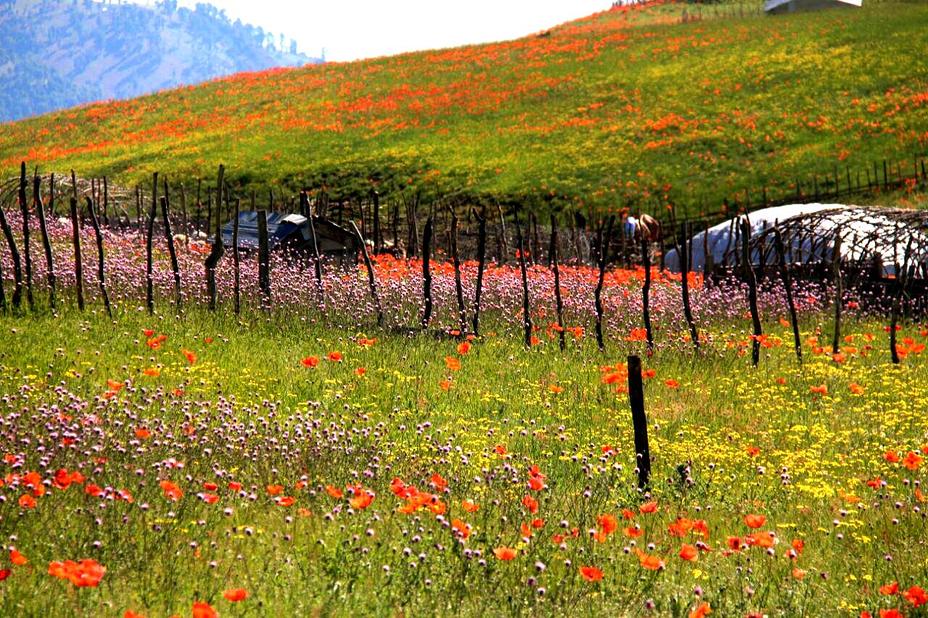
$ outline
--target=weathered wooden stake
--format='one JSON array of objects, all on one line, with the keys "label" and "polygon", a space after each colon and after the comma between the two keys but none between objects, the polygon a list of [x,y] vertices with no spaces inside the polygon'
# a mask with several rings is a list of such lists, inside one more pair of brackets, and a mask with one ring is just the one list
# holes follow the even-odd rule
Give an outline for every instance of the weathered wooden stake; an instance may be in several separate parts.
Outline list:
[{"label": "weathered wooden stake", "polygon": [[551,239],[549,253],[548,257],[554,274],[554,287],[556,306],[556,313],[558,325],[559,345],[561,351],[566,350],[566,338],[565,327],[563,317],[563,300],[561,292],[558,252],[558,233],[556,216],[552,212],[551,217]]},{"label": "weathered wooden stake", "polygon": [[776,251],[778,258],[779,268],[786,295],[788,312],[793,333],[794,345],[797,360],[802,364],[802,352],[797,314],[794,300],[792,292],[791,277],[779,225],[777,224],[774,230]]},{"label": "weathered wooden stake", "polygon": [[25,162],[21,162],[21,170],[18,194],[18,200],[22,222],[22,237],[24,249],[25,281],[25,287],[27,300],[30,310],[34,310],[35,307],[32,286],[32,268],[31,251],[29,213],[28,205],[26,199],[27,179]]},{"label": "weathered wooden stake", "polygon": [[748,285],[748,297],[753,326],[752,345],[752,363],[755,368],[759,363],[762,329],[757,302],[757,285],[753,267],[751,261],[750,249],[751,227],[748,217],[744,217],[741,222],[742,252],[742,264],[744,276]]},{"label": "weathered wooden stake", "polygon": [[629,355],[627,359],[628,373],[628,385],[629,399],[633,422],[636,459],[636,469],[638,477],[638,485],[641,490],[646,489],[649,485],[651,466],[647,424],[644,402],[641,359],[636,355]]},{"label": "weathered wooden stake", "polygon": [[178,261],[170,220],[170,211],[169,196],[167,181],[164,181],[165,195],[160,200],[164,230],[168,248],[174,282],[175,302],[177,314],[179,315],[182,309],[181,280]]},{"label": "weathered wooden stake", "polygon": [[353,220],[350,223],[353,231],[360,243],[363,261],[367,272],[370,291],[374,304],[377,315],[377,323],[379,327],[383,327],[384,319],[383,308],[379,294],[375,273],[372,261],[367,248],[366,243],[362,234]]},{"label": "weathered wooden stake", "polygon": [[642,238],[641,242],[642,260],[644,272],[644,284],[642,288],[642,302],[643,320],[646,333],[647,349],[649,356],[653,353],[654,346],[653,333],[650,315],[650,309],[651,267],[648,243],[646,239]]},{"label": "weathered wooden stake", "polygon": [[271,303],[271,292],[269,254],[269,241],[267,223],[267,210],[259,210],[257,214],[258,241],[259,287],[261,298],[261,305],[263,309],[270,309]]},{"label": "weathered wooden stake", "polygon": [[188,225],[187,200],[184,184],[180,184],[181,220],[183,239],[185,248],[189,246],[190,229]]},{"label": "weathered wooden stake", "polygon": [[13,263],[14,285],[14,290],[11,298],[11,302],[13,309],[17,309],[21,306],[21,302],[23,289],[23,280],[21,258],[10,226],[3,211],[2,205],[0,205],[0,226],[6,239]]},{"label": "weathered wooden stake", "polygon": [[692,313],[689,291],[689,278],[691,258],[691,253],[690,251],[692,243],[689,237],[692,229],[685,223],[681,223],[682,247],[678,247],[678,254],[680,258],[681,268],[681,291],[684,314],[695,350],[698,354],[700,348],[699,337],[697,329]]},{"label": "weathered wooden stake", "polygon": [[98,262],[97,273],[97,281],[108,317],[112,319],[112,311],[110,302],[105,283],[105,259],[103,238],[98,219],[95,210],[95,206],[91,198],[85,197],[91,223],[95,236],[97,251]]},{"label": "weathered wooden stake", "polygon": [[49,237],[45,212],[40,193],[40,187],[41,181],[40,176],[36,173],[33,180],[33,196],[34,206],[39,220],[44,252],[46,261],[47,278],[49,290],[49,304],[50,310],[54,313],[56,309],[56,279],[54,271],[54,261],[52,248]]},{"label": "weathered wooden stake", "polygon": [[[207,296],[208,294],[208,306],[210,311],[216,311],[217,304],[216,268],[224,253],[224,247],[221,232],[221,218],[217,212],[215,228],[215,235],[211,250],[205,261]],[[220,164],[218,174],[217,190],[219,193],[219,203],[222,204],[222,196],[224,181],[224,165]],[[208,187],[207,193],[208,197],[208,225],[212,225],[211,212],[211,193]]]},{"label": "weathered wooden stake", "polygon": [[310,209],[307,216],[309,225],[310,237],[311,242],[314,253],[314,262],[315,276],[317,284],[318,297],[320,309],[324,311],[325,303],[322,264],[322,257],[319,248],[315,228],[312,209]]},{"label": "weathered wooden stake", "polygon": [[613,229],[615,217],[611,215],[607,223],[603,223],[606,229],[604,237],[602,226],[597,235],[597,246],[596,250],[599,268],[597,285],[594,292],[594,302],[596,315],[595,326],[595,333],[598,347],[601,352],[605,350],[603,331],[603,320],[604,310],[602,302],[602,292],[604,284],[605,272],[609,257]]},{"label": "weathered wooden stake", "polygon": [[76,197],[70,197],[70,211],[72,227],[72,238],[74,253],[74,268],[76,284],[76,291],[78,307],[80,311],[84,311],[83,278],[82,257],[81,253],[80,234],[80,228],[78,214],[78,205]]},{"label": "weathered wooden stake", "polygon": [[833,248],[832,265],[835,294],[834,304],[835,320],[832,347],[832,354],[835,355],[839,352],[841,331],[841,324],[843,297],[843,283],[841,269],[841,245],[842,241],[839,228],[835,234],[835,239]]},{"label": "weathered wooden stake", "polygon": [[422,325],[423,329],[428,328],[432,315],[433,306],[431,288],[432,280],[430,268],[430,262],[433,220],[431,216],[427,220],[424,230],[423,235],[422,266],[423,274],[423,308]]},{"label": "weathered wooden stake", "polygon": [[373,211],[372,215],[373,219],[372,226],[374,239],[374,251],[375,255],[381,253],[383,250],[383,238],[381,229],[380,210],[380,197],[378,191],[372,191],[373,203]]},{"label": "weathered wooden stake", "polygon": [[481,304],[482,288],[484,273],[486,265],[486,251],[487,229],[486,212],[484,208],[484,213],[481,215],[474,211],[474,215],[478,222],[478,246],[477,250],[478,268],[476,283],[474,308],[473,323],[473,335],[479,335],[479,325]]},{"label": "weathered wooden stake", "polygon": [[458,218],[453,206],[448,207],[451,216],[450,231],[450,246],[455,278],[455,285],[459,319],[459,324],[460,336],[464,336],[468,327],[468,323],[464,298],[463,287],[461,277],[461,264],[458,249],[457,239],[458,223]]},{"label": "weathered wooden stake", "polygon": [[232,243],[233,263],[233,291],[234,311],[235,315],[239,315],[241,310],[240,270],[239,231],[239,221],[241,200],[236,197],[235,204],[235,209],[233,221]]},{"label": "weathered wooden stake", "polygon": [[525,246],[521,226],[518,219],[518,214],[516,214],[516,223],[517,239],[519,255],[519,262],[521,274],[523,294],[523,311],[524,343],[526,348],[531,348],[532,330],[533,326],[530,313],[530,303],[525,254]]},{"label": "weathered wooden stake", "polygon": [[149,314],[154,314],[153,266],[153,241],[154,225],[157,212],[158,202],[157,192],[158,186],[158,172],[153,172],[153,191],[151,207],[147,218],[146,237],[146,304]]}]

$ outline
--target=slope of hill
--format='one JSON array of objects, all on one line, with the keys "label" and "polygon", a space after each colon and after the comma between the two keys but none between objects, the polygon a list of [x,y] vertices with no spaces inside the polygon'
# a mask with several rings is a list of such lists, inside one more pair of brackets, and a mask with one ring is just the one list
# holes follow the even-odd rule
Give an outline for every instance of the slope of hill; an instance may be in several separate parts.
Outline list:
[{"label": "slope of hill", "polygon": [[714,16],[681,21],[683,5],[611,10],[520,40],[370,60],[246,74],[129,101],[94,105],[0,127],[0,167],[11,170],[23,158],[44,168],[110,176],[131,183],[158,169],[177,181],[212,176],[219,161],[227,164],[234,181],[244,186],[326,186],[332,196],[361,196],[377,185],[382,195],[411,189],[553,205],[613,208],[624,204],[654,207],[658,200],[714,209],[726,197],[763,186],[785,192],[798,176],[871,166],[875,160],[908,161],[928,148],[928,62],[928,4],[886,0],[861,9],[766,17],[757,13]]},{"label": "slope of hill", "polygon": [[5,0],[9,7],[0,11],[0,75],[5,86],[0,92],[0,121],[22,118],[97,100],[126,98],[177,86],[202,82],[219,76],[280,66],[301,66],[314,60],[301,54],[281,51],[273,45],[273,37],[259,28],[231,21],[221,12],[205,3],[192,10],[177,7],[175,2],[163,2],[153,5],[105,3],[87,0]]}]

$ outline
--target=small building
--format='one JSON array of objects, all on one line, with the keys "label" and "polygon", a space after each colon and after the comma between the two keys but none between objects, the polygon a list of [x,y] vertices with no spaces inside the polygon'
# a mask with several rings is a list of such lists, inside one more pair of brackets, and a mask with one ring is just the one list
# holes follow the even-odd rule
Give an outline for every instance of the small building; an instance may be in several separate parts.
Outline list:
[{"label": "small building", "polygon": [[[309,218],[299,214],[267,213],[268,242],[270,251],[283,250],[293,253],[311,256],[316,253],[312,242],[314,230],[319,253],[326,256],[355,257],[361,248],[360,242],[354,233],[322,217],[312,216],[312,230]],[[244,211],[239,213],[238,246],[240,250],[257,250],[259,245],[258,228],[258,211]],[[224,245],[232,247],[233,240],[234,221],[230,221],[222,227],[222,237]]]},{"label": "small building", "polygon": [[863,0],[766,0],[764,8],[765,12],[769,14],[773,14],[790,13],[800,11],[806,11],[819,10],[831,8],[852,7],[862,7]]}]

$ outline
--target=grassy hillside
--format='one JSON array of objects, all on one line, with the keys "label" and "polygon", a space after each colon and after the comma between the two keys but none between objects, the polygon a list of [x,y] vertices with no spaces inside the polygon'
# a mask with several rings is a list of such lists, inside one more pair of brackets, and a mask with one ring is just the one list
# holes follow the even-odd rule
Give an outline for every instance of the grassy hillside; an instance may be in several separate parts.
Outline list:
[{"label": "grassy hillside", "polygon": [[212,175],[218,162],[225,162],[241,185],[328,186],[333,193],[365,195],[374,181],[385,194],[412,187],[506,199],[546,200],[560,207],[575,205],[604,207],[668,200],[693,207],[714,207],[725,197],[762,186],[786,190],[797,176],[831,173],[833,166],[863,168],[880,159],[907,161],[928,150],[928,4],[908,2],[868,2],[864,9],[781,16],[703,14],[703,20],[681,20],[684,5],[612,10],[520,40],[349,63],[247,74],[124,102],[104,103],[0,127],[0,168],[10,170],[23,158],[47,170],[72,168],[132,183],[157,169],[176,180]]}]

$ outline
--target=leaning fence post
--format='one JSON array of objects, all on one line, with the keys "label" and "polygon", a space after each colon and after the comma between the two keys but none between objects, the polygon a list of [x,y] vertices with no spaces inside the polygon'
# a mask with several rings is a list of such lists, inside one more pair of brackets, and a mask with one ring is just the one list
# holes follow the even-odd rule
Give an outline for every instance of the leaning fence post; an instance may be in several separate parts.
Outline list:
[{"label": "leaning fence post", "polygon": [[70,211],[72,227],[72,239],[74,251],[74,268],[76,284],[76,291],[78,307],[80,311],[84,311],[83,280],[83,275],[79,225],[77,203],[77,199],[73,196],[70,200]]},{"label": "leaning fence post", "polygon": [[95,206],[90,197],[85,198],[87,205],[91,223],[95,235],[98,257],[97,279],[101,294],[108,317],[112,318],[112,312],[110,302],[105,283],[105,260],[103,238],[95,210]]},{"label": "leaning fence post", "polygon": [[267,211],[262,209],[257,212],[258,246],[259,288],[261,299],[261,304],[263,309],[270,309],[271,301],[270,273],[269,258],[269,243],[267,223]]},{"label": "leaning fence post", "polygon": [[461,267],[457,241],[458,218],[453,206],[448,206],[451,215],[450,232],[450,241],[451,255],[454,269],[455,285],[459,318],[459,328],[462,337],[467,329],[467,319],[463,293],[463,288],[461,278]]},{"label": "leaning fence post", "polygon": [[427,219],[423,234],[422,260],[423,280],[423,314],[421,322],[423,329],[428,328],[431,319],[433,307],[431,289],[432,280],[430,268],[431,242],[432,242],[433,222],[432,215]]},{"label": "leaning fence post", "polygon": [[750,251],[751,225],[746,215],[741,221],[742,251],[743,272],[750,292],[748,297],[753,326],[752,347],[752,363],[755,368],[759,364],[760,346],[762,331],[757,302],[757,286],[751,259]]},{"label": "leaning fence post", "polygon": [[554,287],[556,306],[556,312],[559,330],[559,346],[562,352],[566,347],[566,337],[563,316],[563,302],[560,285],[560,278],[558,254],[558,233],[556,216],[552,212],[551,217],[551,240],[548,258],[552,267],[554,276]]},{"label": "leaning fence post", "polygon": [[235,209],[233,222],[232,241],[233,263],[233,293],[234,311],[235,315],[239,315],[241,308],[240,273],[239,229],[240,204],[241,200],[236,197],[235,204]]},{"label": "leaning fence post", "polygon": [[835,321],[832,346],[832,354],[836,355],[839,350],[841,331],[841,323],[843,298],[843,284],[841,270],[841,247],[842,241],[839,228],[836,232],[833,250],[832,264],[835,293]]},{"label": "leaning fence post", "polygon": [[0,204],[0,224],[8,245],[13,263],[14,277],[14,291],[11,300],[14,309],[18,309],[21,305],[23,286],[22,268],[20,255],[10,226],[3,211],[2,204]]},{"label": "leaning fence post", "polygon": [[638,477],[638,485],[640,489],[648,488],[651,467],[647,426],[647,420],[644,405],[641,358],[636,355],[629,355],[627,360],[628,374],[628,389],[634,432],[634,439],[636,458],[636,469]]},{"label": "leaning fence post", "polygon": [[605,350],[603,334],[603,318],[604,310],[602,302],[602,291],[604,283],[605,271],[609,256],[611,244],[611,240],[615,217],[611,215],[607,223],[602,224],[606,227],[605,237],[602,236],[602,226],[597,235],[597,240],[602,242],[597,242],[598,276],[597,286],[594,291],[594,302],[596,315],[595,328],[595,333],[598,347],[601,352]]},{"label": "leaning fence post", "polygon": [[522,282],[524,341],[526,348],[531,348],[532,339],[531,341],[533,327],[530,313],[530,303],[525,253],[524,240],[517,212],[515,223],[516,227],[519,256],[519,262]]},{"label": "leaning fence post", "polygon": [[[217,305],[216,268],[224,253],[224,248],[221,231],[221,221],[220,208],[217,208],[217,214],[215,228],[215,235],[211,250],[205,261],[207,291],[209,311],[216,311]],[[218,174],[218,180],[217,187],[219,204],[221,205],[224,180],[224,165],[220,164]],[[208,187],[208,225],[212,224],[211,213],[211,193]]]},{"label": "leaning fence post", "polygon": [[153,178],[153,188],[152,203],[147,220],[146,241],[146,304],[149,314],[154,314],[153,274],[153,249],[152,245],[153,241],[154,224],[156,216],[158,199],[157,197],[158,173],[154,171]]},{"label": "leaning fence post", "polygon": [[786,260],[786,254],[778,222],[774,228],[776,252],[777,252],[780,273],[785,290],[787,305],[793,334],[795,351],[798,361],[802,364],[802,353],[797,314],[791,287],[791,279],[789,271],[789,267]]},{"label": "leaning fence post", "polygon": [[29,213],[26,197],[27,179],[25,162],[21,162],[21,170],[18,194],[18,199],[22,222],[22,228],[24,251],[25,279],[25,285],[27,300],[30,310],[34,310],[34,299],[32,287],[32,268],[30,236]]},{"label": "leaning fence post", "polygon": [[170,221],[170,211],[167,182],[166,179],[164,183],[165,189],[165,195],[160,198],[160,202],[165,233],[169,254],[173,276],[175,293],[175,300],[177,313],[180,314],[182,308],[181,293],[181,282],[178,261]]},{"label": "leaning fence post", "polygon": [[692,313],[689,291],[689,277],[691,257],[690,250],[692,242],[688,237],[691,230],[686,222],[681,224],[682,242],[682,250],[678,248],[679,255],[681,263],[681,291],[684,316],[688,326],[693,343],[695,351],[699,352],[700,346],[698,333]]},{"label": "leaning fence post", "polygon": [[325,306],[324,288],[322,274],[322,257],[319,248],[315,228],[312,209],[307,205],[307,220],[309,228],[311,245],[314,253],[314,267],[317,286],[320,309],[324,310]]},{"label": "leaning fence post", "polygon": [[376,279],[372,261],[369,254],[364,238],[354,221],[350,220],[352,230],[359,242],[365,267],[367,272],[370,290],[377,314],[377,323],[379,327],[383,327],[384,318],[383,309],[380,297],[378,291]]},{"label": "leaning fence post", "polygon": [[34,177],[33,186],[33,196],[34,206],[39,220],[44,252],[46,260],[47,277],[49,289],[49,307],[53,313],[56,308],[56,280],[54,270],[54,261],[52,249],[48,233],[46,216],[44,206],[41,199],[40,189],[41,179],[37,172]]},{"label": "leaning fence post", "polygon": [[481,302],[483,278],[486,264],[486,248],[487,230],[486,211],[484,207],[484,212],[482,216],[474,210],[474,215],[478,222],[478,246],[477,250],[478,268],[476,280],[473,322],[473,335],[479,335],[479,326]]},{"label": "leaning fence post", "polygon": [[642,312],[644,325],[646,333],[647,349],[649,355],[653,354],[654,344],[652,326],[650,316],[650,306],[651,268],[648,241],[642,237],[641,242],[642,259],[644,271],[644,284],[642,288]]}]

